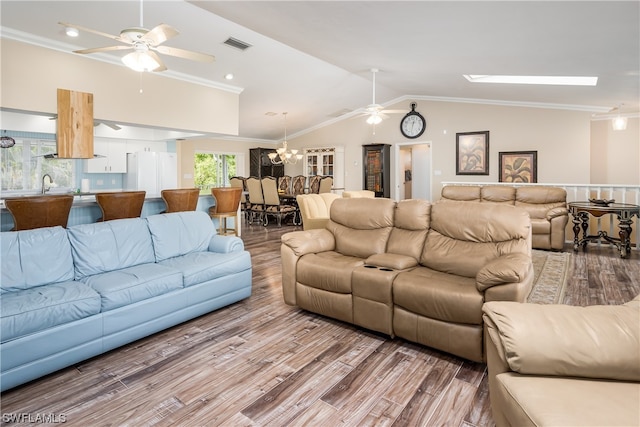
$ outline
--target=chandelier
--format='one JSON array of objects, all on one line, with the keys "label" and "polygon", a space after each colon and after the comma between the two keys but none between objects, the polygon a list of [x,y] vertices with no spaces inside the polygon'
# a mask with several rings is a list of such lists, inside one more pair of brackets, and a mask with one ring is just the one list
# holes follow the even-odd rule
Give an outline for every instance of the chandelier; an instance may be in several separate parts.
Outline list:
[{"label": "chandelier", "polygon": [[275,153],[269,153],[268,156],[273,164],[281,164],[286,163],[291,164],[295,164],[304,157],[302,154],[298,154],[298,150],[296,149],[288,150],[287,136],[286,119],[287,112],[284,112],[285,126],[284,140],[281,147],[277,148]]}]

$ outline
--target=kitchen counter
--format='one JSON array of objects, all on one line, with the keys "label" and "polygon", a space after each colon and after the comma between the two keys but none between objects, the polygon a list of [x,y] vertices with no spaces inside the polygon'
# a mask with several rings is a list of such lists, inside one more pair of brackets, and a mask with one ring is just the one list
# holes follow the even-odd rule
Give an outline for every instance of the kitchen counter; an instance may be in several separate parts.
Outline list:
[{"label": "kitchen counter", "polygon": [[[75,197],[69,216],[68,226],[97,222],[95,221],[103,215],[95,200],[95,195],[100,192],[90,192],[88,193],[72,193]],[[142,211],[141,217],[145,217],[163,212],[167,208],[160,195],[146,195]],[[0,208],[0,231],[9,231],[14,225],[13,218],[10,212],[4,207],[4,196]],[[200,195],[196,210],[208,212],[209,207],[215,205],[215,199],[209,194]],[[29,194],[17,196],[7,197],[5,199],[20,197],[18,198],[40,196],[41,194]],[[71,193],[57,193],[46,193],[46,195],[69,194]],[[114,192],[113,191],[103,191],[105,192]]]}]

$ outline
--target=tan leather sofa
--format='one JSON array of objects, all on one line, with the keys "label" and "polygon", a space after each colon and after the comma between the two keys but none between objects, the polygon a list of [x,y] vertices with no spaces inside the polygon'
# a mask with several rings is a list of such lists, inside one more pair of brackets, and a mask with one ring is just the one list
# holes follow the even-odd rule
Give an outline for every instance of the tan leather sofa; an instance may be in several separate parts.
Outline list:
[{"label": "tan leather sofa", "polygon": [[441,200],[446,201],[453,200],[457,201],[488,202],[514,205],[525,209],[530,215],[532,226],[532,247],[538,249],[545,249],[562,250],[565,242],[565,230],[569,219],[566,199],[567,195],[564,189],[555,187],[533,186],[520,187],[489,185],[448,185],[443,187],[441,194]]},{"label": "tan leather sofa", "polygon": [[375,196],[375,192],[370,190],[349,190],[347,191],[343,191],[342,196],[344,198],[360,198],[364,197],[367,198],[374,198]]},{"label": "tan leather sofa", "polygon": [[334,200],[340,198],[340,195],[331,193],[323,193],[319,194],[305,194],[296,196],[296,200],[299,208],[303,226],[303,230],[315,229],[320,228],[324,228],[329,219],[329,209]]},{"label": "tan leather sofa", "polygon": [[487,204],[477,207],[465,202],[455,202],[431,204],[423,200],[406,200],[399,202],[383,198],[341,198],[332,202],[329,219],[326,228],[292,232],[281,236],[282,280],[284,300],[288,304],[393,336],[397,336],[475,361],[484,361],[482,306],[485,301],[499,300],[524,301],[532,286],[533,274],[530,251],[530,221],[526,211],[510,206]]},{"label": "tan leather sofa", "polygon": [[491,302],[484,305],[485,338],[487,349],[490,400],[494,421],[498,427],[511,426],[640,426],[640,295],[622,306],[600,306],[578,307],[562,305],[542,305],[505,302]]}]

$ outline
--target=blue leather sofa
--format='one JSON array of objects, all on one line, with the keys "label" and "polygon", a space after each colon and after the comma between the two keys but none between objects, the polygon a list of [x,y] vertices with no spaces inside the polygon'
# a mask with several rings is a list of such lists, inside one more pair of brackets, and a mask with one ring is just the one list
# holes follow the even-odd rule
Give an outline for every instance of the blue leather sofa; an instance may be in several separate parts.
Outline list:
[{"label": "blue leather sofa", "polygon": [[251,292],[252,269],[250,256],[239,237],[218,236],[209,216],[203,211],[165,214],[73,226],[66,229],[59,227],[0,233],[1,250],[0,315],[0,391],[11,388],[250,296]]}]

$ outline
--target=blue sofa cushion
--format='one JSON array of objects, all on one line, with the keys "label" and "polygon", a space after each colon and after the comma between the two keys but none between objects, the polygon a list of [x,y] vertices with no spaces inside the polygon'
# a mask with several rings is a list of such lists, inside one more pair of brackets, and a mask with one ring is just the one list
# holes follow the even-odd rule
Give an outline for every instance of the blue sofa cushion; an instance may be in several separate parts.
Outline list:
[{"label": "blue sofa cushion", "polygon": [[156,262],[162,261],[166,259],[181,256],[189,253],[206,251],[216,231],[212,221],[207,213],[200,211],[190,211],[188,212],[182,212],[154,215],[146,218],[152,238]]},{"label": "blue sofa cushion", "polygon": [[81,280],[85,277],[146,263],[153,263],[155,259],[151,237],[145,220],[140,218],[132,218],[72,226],[68,230],[75,267],[75,280]]},{"label": "blue sofa cushion", "polygon": [[239,252],[224,253],[202,252],[196,252],[177,257],[172,258],[162,261],[161,265],[170,267],[181,271],[184,278],[184,288],[197,284],[232,274],[244,271],[251,268],[251,261],[249,253],[245,251]]},{"label": "blue sofa cushion", "polygon": [[1,271],[0,288],[1,293],[23,290],[47,284],[70,281],[74,278],[71,249],[65,228],[57,226],[30,230],[0,233],[0,267]]},{"label": "blue sofa cushion", "polygon": [[104,273],[85,278],[84,282],[100,295],[103,312],[157,296],[183,287],[183,281],[181,272],[173,268],[151,263],[153,264],[144,264]]},{"label": "blue sofa cushion", "polygon": [[0,332],[3,343],[13,339],[97,314],[100,312],[100,296],[88,286],[79,282],[70,281],[36,287],[25,290],[7,293],[0,298]]}]

